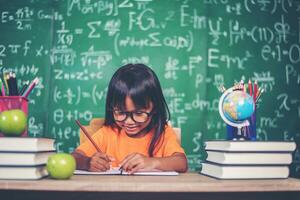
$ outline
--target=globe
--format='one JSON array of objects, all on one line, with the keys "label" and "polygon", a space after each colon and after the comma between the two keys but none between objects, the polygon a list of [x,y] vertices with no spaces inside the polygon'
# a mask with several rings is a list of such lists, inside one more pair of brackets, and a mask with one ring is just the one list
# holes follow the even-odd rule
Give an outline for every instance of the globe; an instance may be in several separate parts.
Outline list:
[{"label": "globe", "polygon": [[224,92],[219,101],[219,112],[222,118],[227,124],[240,129],[241,128],[245,126],[249,126],[249,122],[247,119],[251,117],[251,116],[254,112],[255,108],[255,104],[252,97],[247,93],[241,90],[235,90],[232,88],[230,88]]}]

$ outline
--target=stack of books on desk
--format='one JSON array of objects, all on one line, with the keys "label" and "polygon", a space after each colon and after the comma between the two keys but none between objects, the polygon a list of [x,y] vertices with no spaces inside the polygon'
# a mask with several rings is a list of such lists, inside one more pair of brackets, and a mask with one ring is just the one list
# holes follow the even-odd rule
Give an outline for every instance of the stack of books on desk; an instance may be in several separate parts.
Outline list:
[{"label": "stack of books on desk", "polygon": [[46,164],[49,156],[55,153],[54,143],[54,139],[42,138],[16,137],[0,137],[0,179],[39,179],[44,177],[48,175],[46,168]]},{"label": "stack of books on desk", "polygon": [[201,173],[213,177],[220,179],[262,179],[285,178],[289,177],[289,166],[292,162],[292,153],[296,148],[295,142],[265,141],[209,141],[205,142],[207,155],[206,162],[203,163]]}]

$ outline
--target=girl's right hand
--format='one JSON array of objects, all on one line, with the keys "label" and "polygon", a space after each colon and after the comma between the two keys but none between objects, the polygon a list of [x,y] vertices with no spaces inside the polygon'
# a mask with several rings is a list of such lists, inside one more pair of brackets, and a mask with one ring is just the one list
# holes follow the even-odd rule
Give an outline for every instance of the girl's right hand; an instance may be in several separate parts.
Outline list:
[{"label": "girl's right hand", "polygon": [[111,157],[104,153],[100,152],[96,152],[90,159],[88,171],[106,171],[110,169],[110,163],[115,160]]}]

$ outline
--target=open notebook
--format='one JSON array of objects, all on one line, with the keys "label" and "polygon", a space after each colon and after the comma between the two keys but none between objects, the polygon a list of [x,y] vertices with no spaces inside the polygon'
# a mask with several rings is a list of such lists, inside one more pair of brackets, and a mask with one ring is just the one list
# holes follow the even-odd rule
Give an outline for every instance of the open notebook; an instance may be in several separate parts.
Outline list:
[{"label": "open notebook", "polygon": [[[75,169],[74,174],[81,175],[128,175],[130,174],[126,172],[121,170],[118,168],[113,168],[104,172],[93,172],[81,170],[76,170]],[[152,176],[174,176],[178,175],[178,172],[174,171],[160,171],[156,170],[158,171],[139,171],[134,173],[133,175],[137,175]]]}]

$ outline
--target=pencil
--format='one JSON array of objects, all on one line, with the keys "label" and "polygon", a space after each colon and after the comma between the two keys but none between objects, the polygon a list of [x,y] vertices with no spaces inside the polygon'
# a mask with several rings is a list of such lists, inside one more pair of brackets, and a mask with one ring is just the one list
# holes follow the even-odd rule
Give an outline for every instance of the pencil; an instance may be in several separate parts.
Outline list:
[{"label": "pencil", "polygon": [[16,74],[13,72],[12,72],[11,76],[10,80],[11,78],[11,86],[12,92],[11,90],[12,96],[17,96],[19,94],[17,84]]},{"label": "pencil", "polygon": [[4,86],[1,79],[0,80],[0,84],[1,96],[5,96],[5,91]]},{"label": "pencil", "polygon": [[251,97],[253,92],[252,91],[252,84],[250,79],[249,78],[248,85],[249,94]]},{"label": "pencil", "polygon": [[255,103],[257,98],[256,94],[258,91],[258,85],[257,80],[255,80],[254,85],[254,94],[253,92],[254,96],[253,95],[254,99],[254,101]]},{"label": "pencil", "polygon": [[226,88],[222,85],[218,88],[220,92],[225,92],[226,90]]},{"label": "pencil", "polygon": [[26,90],[23,95],[23,97],[27,98],[30,93],[33,89],[39,82],[39,79],[37,78],[35,78],[30,84]]},{"label": "pencil", "polygon": [[90,142],[91,142],[98,152],[102,152],[98,146],[96,144],[92,138],[87,131],[81,124],[79,121],[80,120],[75,120],[77,124],[83,132]]},{"label": "pencil", "polygon": [[258,94],[255,102],[257,102],[259,99],[261,95],[264,91],[263,87],[261,90],[258,91],[260,91],[259,94]]},{"label": "pencil", "polygon": [[259,87],[255,95],[257,98],[259,94],[260,93],[262,88],[260,87]]},{"label": "pencil", "polygon": [[11,73],[8,73],[5,78],[6,79],[8,94],[8,96],[14,96],[12,95],[13,91],[12,93],[12,88],[11,79],[12,81],[10,74]]},{"label": "pencil", "polygon": [[239,84],[239,90],[242,90],[243,92],[244,88],[244,80],[242,78]]},{"label": "pencil", "polygon": [[20,95],[21,97],[27,88],[29,84],[29,81],[26,81],[21,89],[19,93],[19,97]]},{"label": "pencil", "polygon": [[6,88],[7,95],[9,95],[9,90],[7,82],[7,72],[3,72],[3,82]]}]

